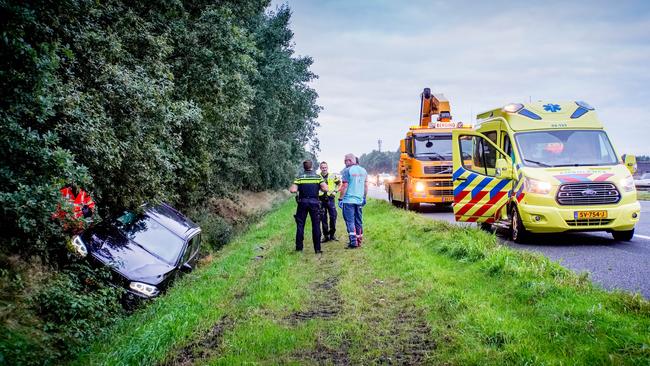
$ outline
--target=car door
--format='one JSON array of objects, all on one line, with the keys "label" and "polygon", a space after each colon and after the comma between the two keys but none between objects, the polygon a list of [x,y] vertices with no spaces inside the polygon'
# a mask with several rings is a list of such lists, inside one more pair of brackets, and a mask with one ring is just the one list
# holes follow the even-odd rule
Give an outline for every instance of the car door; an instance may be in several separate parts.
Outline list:
[{"label": "car door", "polygon": [[496,175],[496,159],[505,159],[510,166],[513,161],[496,145],[486,136],[475,131],[459,130],[453,130],[452,135],[453,176],[454,200],[453,208],[456,221],[467,222],[493,223],[508,202],[508,194],[512,186],[512,180],[499,178]]}]

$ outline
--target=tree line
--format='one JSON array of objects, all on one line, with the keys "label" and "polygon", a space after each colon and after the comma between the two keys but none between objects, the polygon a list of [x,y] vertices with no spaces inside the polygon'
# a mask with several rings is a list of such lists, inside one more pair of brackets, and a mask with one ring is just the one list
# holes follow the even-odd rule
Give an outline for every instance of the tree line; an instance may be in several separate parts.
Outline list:
[{"label": "tree line", "polygon": [[364,167],[370,174],[377,174],[386,173],[393,174],[397,171],[397,166],[400,156],[399,148],[396,152],[387,151],[383,151],[374,150],[369,153],[365,153],[360,156],[359,161],[360,165]]},{"label": "tree line", "polygon": [[0,160],[0,220],[3,224],[2,250],[49,256],[51,247],[61,247],[60,229],[50,218],[60,196],[58,191],[66,182],[75,182],[93,195],[103,217],[148,201],[165,200],[183,208],[202,203],[206,196],[222,195],[242,189],[257,190],[285,187],[296,171],[296,163],[305,155],[304,145],[318,146],[314,131],[319,108],[316,103],[317,94],[308,84],[316,77],[310,70],[311,58],[294,56],[289,8],[285,6],[266,13],[270,1],[158,1],[150,2],[67,0],[49,2],[6,0],[0,2],[3,17],[0,56]]}]

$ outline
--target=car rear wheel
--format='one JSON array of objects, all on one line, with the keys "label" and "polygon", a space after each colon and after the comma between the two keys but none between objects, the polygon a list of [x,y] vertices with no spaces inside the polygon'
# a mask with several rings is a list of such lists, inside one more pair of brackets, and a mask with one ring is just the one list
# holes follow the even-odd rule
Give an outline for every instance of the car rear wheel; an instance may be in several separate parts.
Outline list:
[{"label": "car rear wheel", "polygon": [[529,233],[524,226],[518,212],[516,205],[512,210],[511,217],[511,228],[510,232],[511,236],[511,240],[516,243],[522,243],[529,235]]},{"label": "car rear wheel", "polygon": [[612,231],[612,235],[615,240],[620,241],[631,241],[634,235],[634,229],[631,230],[621,231]]}]

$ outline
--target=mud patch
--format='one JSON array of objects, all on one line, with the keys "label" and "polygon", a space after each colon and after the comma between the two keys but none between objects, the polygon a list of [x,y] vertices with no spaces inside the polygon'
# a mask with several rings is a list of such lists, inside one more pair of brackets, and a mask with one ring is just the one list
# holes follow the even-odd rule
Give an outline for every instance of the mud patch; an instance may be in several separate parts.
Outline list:
[{"label": "mud patch", "polygon": [[195,364],[195,362],[208,359],[219,352],[220,346],[225,332],[233,327],[234,323],[233,319],[225,315],[201,338],[192,342],[181,349],[174,358],[169,361],[159,364],[162,366],[187,366]]},{"label": "mud patch", "polygon": [[436,348],[436,343],[433,339],[433,335],[432,330],[425,319],[423,311],[414,307],[407,307],[401,311],[395,320],[393,330],[391,335],[396,341],[394,354],[386,357],[383,361],[389,364],[410,365],[416,365],[425,363],[430,355]]},{"label": "mud patch", "polygon": [[345,337],[339,347],[331,347],[325,344],[320,336],[316,339],[316,343],[313,349],[304,352],[298,355],[301,361],[308,361],[320,365],[350,365],[351,363],[349,355],[350,340]]},{"label": "mud patch", "polygon": [[329,319],[337,317],[341,310],[342,304],[342,300],[337,287],[338,281],[339,281],[337,277],[329,277],[323,281],[315,283],[312,287],[312,292],[315,299],[308,310],[291,313],[288,318],[289,322],[294,325],[300,322],[318,318],[323,319]]}]

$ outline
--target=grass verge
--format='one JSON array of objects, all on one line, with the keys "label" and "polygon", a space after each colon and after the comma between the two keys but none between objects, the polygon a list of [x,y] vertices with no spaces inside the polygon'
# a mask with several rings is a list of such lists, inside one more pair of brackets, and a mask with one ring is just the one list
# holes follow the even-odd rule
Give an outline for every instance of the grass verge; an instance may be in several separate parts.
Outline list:
[{"label": "grass verge", "polygon": [[[462,228],[429,220],[373,200],[365,209],[365,240],[362,249],[347,251],[343,242],[326,243],[322,257],[313,254],[306,239],[305,253],[293,253],[293,202],[287,202],[218,253],[209,265],[184,278],[165,296],[150,306],[115,325],[107,336],[95,343],[77,360],[77,364],[240,364],[250,362],[266,364],[359,364],[378,363],[411,364],[646,364],[650,361],[650,304],[638,295],[605,292],[590,282],[541,256],[512,250],[499,245],[495,237],[475,229]],[[340,222],[338,233],[346,231]]]},{"label": "grass verge", "polygon": [[637,194],[638,200],[650,201],[650,191],[643,191],[637,190]]}]

